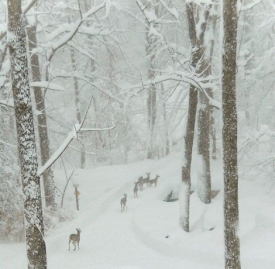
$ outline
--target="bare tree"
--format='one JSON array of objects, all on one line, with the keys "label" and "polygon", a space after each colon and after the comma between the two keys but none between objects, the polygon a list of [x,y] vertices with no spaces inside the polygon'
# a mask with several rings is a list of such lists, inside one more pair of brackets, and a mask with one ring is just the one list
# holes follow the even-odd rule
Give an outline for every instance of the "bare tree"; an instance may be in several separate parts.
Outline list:
[{"label": "bare tree", "polygon": [[[156,154],[155,140],[157,109],[157,88],[155,84],[152,85],[148,90],[147,104],[148,118],[148,128],[147,151],[147,159],[154,159]],[[146,58],[149,59],[148,66],[148,78],[152,80],[156,75],[156,57],[155,53],[156,53],[158,39],[154,34],[150,33],[149,29],[156,27],[154,20],[149,21],[147,17],[146,18],[147,20],[148,30],[146,38],[147,39],[146,54]],[[156,5],[155,1],[150,1],[147,6],[148,11],[152,12],[155,14],[157,10],[155,6]]]},{"label": "bare tree", "polygon": [[27,62],[26,41],[25,27],[21,7],[21,1],[15,0],[8,0],[8,17],[9,45],[11,68],[12,87],[14,103],[18,143],[18,149],[22,182],[22,186],[24,194],[24,209],[28,266],[29,269],[43,269],[47,268],[46,247],[43,237],[44,232],[40,183],[37,173],[38,163],[36,149],[33,116],[29,83],[29,78]]},{"label": "bare tree", "polygon": [[[211,184],[210,161],[210,109],[209,100],[205,94],[209,95],[210,89],[205,89],[205,92],[199,91],[198,120],[198,155],[199,159],[198,168],[199,173],[198,180],[198,195],[200,199],[203,203],[207,204],[211,202]],[[196,17],[197,24],[199,25],[201,30],[200,34],[196,33],[199,38],[197,38],[202,53],[197,66],[198,74],[202,74],[203,77],[211,75],[211,57],[208,56],[207,50],[206,46],[210,46],[205,44],[205,35],[209,19],[210,11],[211,7],[204,5],[200,6],[202,7],[196,7],[196,12],[198,15]]]},{"label": "bare tree", "polygon": [[[193,145],[195,124],[196,118],[196,113],[198,101],[198,91],[194,85],[190,85],[189,94],[189,102],[187,118],[186,127],[184,138],[184,160],[182,168],[182,183],[180,195],[180,225],[184,231],[189,232],[189,215],[190,193],[191,181],[190,177],[192,156]],[[204,37],[206,25],[206,19],[200,25],[200,33],[198,36],[196,31],[195,8],[195,4],[190,2],[186,4],[187,17],[189,29],[189,35],[192,51],[191,62],[191,66],[197,71],[195,72],[199,74],[205,70],[204,66],[202,63],[202,59],[205,50],[204,45]],[[204,16],[208,17],[207,12]]]},{"label": "bare tree", "polygon": [[224,216],[225,254],[225,269],[241,269],[240,258],[240,245],[238,235],[239,218],[238,201],[238,186],[237,137],[237,120],[236,97],[236,77],[237,69],[236,60],[237,38],[237,22],[238,18],[237,9],[237,0],[224,0],[223,2],[224,44],[224,52],[222,62],[223,75],[222,76],[222,93],[223,115],[223,131],[222,129],[223,147],[224,175]]},{"label": "bare tree", "polygon": [[[36,106],[37,111],[39,112],[37,116],[40,151],[42,166],[46,163],[50,156],[50,148],[49,143],[48,128],[46,110],[45,102],[44,97],[44,92],[41,87],[33,86]],[[37,47],[36,28],[36,21],[32,25],[27,26],[27,31],[29,43],[30,56],[32,79],[35,82],[41,82],[40,64],[38,55],[36,51]],[[54,208],[56,206],[55,201],[55,192],[54,179],[53,173],[50,167],[43,175],[43,179],[46,207],[50,206]]]}]

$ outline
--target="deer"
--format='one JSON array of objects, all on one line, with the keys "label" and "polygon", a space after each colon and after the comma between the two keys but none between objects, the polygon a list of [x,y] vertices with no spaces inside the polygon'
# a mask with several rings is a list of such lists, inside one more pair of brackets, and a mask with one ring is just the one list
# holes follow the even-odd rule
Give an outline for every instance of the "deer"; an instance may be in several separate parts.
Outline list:
[{"label": "deer", "polygon": [[120,203],[121,205],[121,214],[124,210],[126,205],[127,199],[127,194],[124,194],[124,198],[122,198]]},{"label": "deer", "polygon": [[70,244],[72,241],[72,245],[73,244],[75,248],[74,249],[75,252],[76,248],[76,242],[78,246],[78,250],[79,248],[80,235],[81,231],[79,227],[79,229],[76,228],[77,232],[77,234],[71,234],[69,237],[69,252],[70,250]]},{"label": "deer", "polygon": [[133,190],[134,192],[134,197],[138,197],[137,192],[138,194],[138,190],[139,180],[138,182],[134,182],[135,186]]},{"label": "deer", "polygon": [[151,187],[154,183],[156,188],[157,186],[157,184],[158,178],[161,176],[157,175],[156,174],[156,178],[151,180],[149,180],[149,187]]},{"label": "deer", "polygon": [[145,174],[147,174],[147,177],[143,179],[143,182],[142,180],[143,184],[146,184],[148,188],[148,186],[150,181],[150,172]]},{"label": "deer", "polygon": [[140,191],[143,191],[143,180],[144,180],[142,176],[138,178],[138,184],[140,188]]}]

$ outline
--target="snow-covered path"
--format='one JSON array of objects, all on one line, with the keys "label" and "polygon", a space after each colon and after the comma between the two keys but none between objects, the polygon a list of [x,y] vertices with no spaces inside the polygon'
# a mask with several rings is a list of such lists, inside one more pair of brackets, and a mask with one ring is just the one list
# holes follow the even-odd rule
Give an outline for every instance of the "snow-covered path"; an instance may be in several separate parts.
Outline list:
[{"label": "snow-covered path", "polygon": [[[178,226],[178,202],[170,203],[163,202],[163,198],[173,189],[179,185],[180,172],[180,154],[172,154],[168,157],[157,161],[147,161],[133,164],[104,167],[88,170],[78,170],[67,191],[64,203],[65,208],[75,208],[73,183],[78,183],[80,193],[80,210],[76,218],[70,222],[58,224],[59,228],[48,232],[46,237],[48,268],[85,269],[172,269],[182,268],[189,269],[223,269],[223,241],[222,192],[217,196],[210,205],[206,206],[199,201],[195,192],[191,198],[191,211],[190,221],[191,233],[183,233]],[[240,230],[242,258],[242,268],[257,269],[275,269],[274,251],[275,247],[275,199],[273,195],[263,194],[259,187],[244,181],[240,181]],[[0,243],[0,269],[26,269],[25,244]],[[134,182],[140,176],[150,171],[153,178],[157,173],[161,176],[158,187],[146,188],[143,192],[139,192],[139,198],[134,198],[133,192]],[[73,245],[68,252],[68,243],[69,235],[76,232],[75,228],[81,228],[80,250],[73,251]],[[215,189],[220,189],[221,170],[217,162],[213,175],[213,185]],[[120,210],[120,201],[124,193],[128,193],[127,209],[122,214]],[[64,171],[55,171],[61,190],[65,184]]]},{"label": "snow-covered path", "polygon": [[[82,232],[81,237],[80,250],[72,251],[67,251],[66,246],[68,239],[68,235],[61,236],[51,238],[48,242],[48,256],[49,268],[54,268],[58,264],[62,268],[72,269],[77,267],[82,268],[123,268],[134,269],[140,268],[144,269],[179,268],[195,268],[200,269],[209,267],[202,264],[188,262],[187,260],[184,260],[184,254],[182,259],[171,257],[145,245],[137,235],[133,228],[133,220],[136,211],[146,208],[147,201],[146,197],[156,191],[156,189],[145,189],[140,198],[133,198],[132,189],[132,181],[128,190],[128,206],[125,212],[121,213],[119,203],[120,199],[117,199],[122,190],[126,190],[129,184],[123,186],[121,191],[115,191],[109,197],[115,198],[111,202],[110,198],[106,198],[110,203],[104,211],[94,221],[92,216],[90,219],[88,212],[82,214],[83,219],[78,223],[82,223]],[[63,242],[62,247],[59,241]],[[89,214],[93,215],[92,210]],[[59,245],[59,250],[56,249]]]}]

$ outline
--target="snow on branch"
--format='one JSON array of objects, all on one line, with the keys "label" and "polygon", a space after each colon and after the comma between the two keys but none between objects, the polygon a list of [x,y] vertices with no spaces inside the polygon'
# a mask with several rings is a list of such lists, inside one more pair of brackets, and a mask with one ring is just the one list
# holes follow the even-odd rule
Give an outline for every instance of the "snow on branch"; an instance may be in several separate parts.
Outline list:
[{"label": "snow on branch", "polygon": [[52,83],[48,81],[35,81],[37,82],[32,82],[30,83],[30,87],[34,87],[45,88],[56,91],[64,91],[64,88],[62,86]]},{"label": "snow on branch", "polygon": [[57,42],[51,46],[51,50],[48,56],[48,60],[50,63],[50,61],[54,55],[57,50],[68,43],[75,35],[78,31],[78,30],[84,21],[86,21],[89,17],[105,7],[106,5],[105,1],[102,2],[102,3],[90,9],[87,13],[83,14],[82,18],[75,23],[75,24],[70,31],[66,34]]},{"label": "snow on branch", "polygon": [[49,159],[43,166],[39,168],[37,172],[37,176],[41,176],[48,168],[56,162],[58,158],[62,155],[65,150],[69,145],[73,139],[77,138],[77,134],[82,131],[99,131],[110,130],[116,127],[114,126],[113,126],[109,128],[97,129],[99,128],[86,128],[82,130],[82,127],[87,116],[93,98],[92,98],[89,103],[83,118],[82,122],[79,124],[75,124],[72,129],[68,134],[66,138],[56,151],[53,154]]},{"label": "snow on branch", "polygon": [[145,81],[137,84],[136,85],[128,86],[124,87],[123,91],[128,92],[132,90],[132,95],[135,96],[142,91],[150,88],[152,84],[157,84],[162,83],[166,81],[175,81],[187,83],[194,86],[194,87],[202,92],[206,96],[209,101],[210,105],[219,109],[221,109],[221,104],[217,101],[210,97],[207,93],[205,89],[210,88],[215,88],[216,84],[212,82],[209,82],[210,78],[199,78],[195,77],[193,78],[183,72],[180,72],[180,74],[169,74],[156,76],[154,79]]},{"label": "snow on branch", "polygon": [[160,1],[166,10],[173,16],[177,19],[179,18],[179,15],[176,9],[174,8],[169,8],[167,4],[166,5],[165,1],[161,0]]},{"label": "snow on branch", "polygon": [[247,4],[246,5],[241,7],[241,9],[240,7],[241,11],[246,11],[251,9],[254,8],[254,7],[262,2],[262,0],[255,0],[251,3]]},{"label": "snow on branch", "polygon": [[51,74],[55,77],[73,78],[73,77],[85,82],[94,87],[114,100],[120,103],[124,103],[124,100],[116,96],[111,92],[104,89],[104,87],[102,87],[100,83],[92,82],[92,78],[86,75],[84,76],[76,72],[72,73],[65,72],[61,72],[58,74],[54,73],[53,74],[51,70]]},{"label": "snow on branch", "polygon": [[0,140],[0,144],[1,143],[7,146],[17,148],[17,146],[9,143],[2,140]]},{"label": "snow on branch", "polygon": [[14,108],[13,100],[11,100],[9,99],[8,101],[4,100],[0,100],[0,105],[9,107]]},{"label": "snow on branch", "polygon": [[111,130],[115,128],[116,127],[115,125],[110,127],[104,128],[83,128],[79,130],[79,132],[83,132],[94,131],[102,131]]}]

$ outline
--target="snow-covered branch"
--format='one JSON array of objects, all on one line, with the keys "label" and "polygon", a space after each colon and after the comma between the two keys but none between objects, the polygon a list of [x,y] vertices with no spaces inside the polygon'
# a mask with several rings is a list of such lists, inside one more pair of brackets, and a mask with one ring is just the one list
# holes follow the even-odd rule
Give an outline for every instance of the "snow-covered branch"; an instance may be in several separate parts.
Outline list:
[{"label": "snow-covered branch", "polygon": [[83,128],[79,130],[79,132],[83,132],[96,131],[102,131],[111,130],[115,128],[117,126],[115,125],[110,127],[104,128]]},{"label": "snow-covered branch", "polygon": [[54,55],[57,50],[68,43],[75,35],[78,31],[78,30],[84,21],[86,21],[89,17],[105,7],[106,5],[105,1],[102,2],[102,3],[97,6],[95,6],[87,12],[88,13],[83,14],[82,18],[75,23],[75,24],[68,33],[65,34],[59,41],[52,45],[51,46],[51,50],[48,56],[49,63],[50,61]]},{"label": "snow-covered branch", "polygon": [[179,72],[181,73],[179,74],[169,74],[156,76],[154,79],[145,81],[131,86],[128,85],[122,88],[124,92],[128,92],[134,96],[135,96],[142,91],[150,88],[152,84],[157,84],[162,83],[166,81],[176,81],[180,82],[187,83],[194,86],[202,92],[208,98],[210,105],[216,108],[221,109],[221,104],[217,101],[212,98],[207,94],[206,89],[211,88],[216,88],[216,84],[212,82],[210,82],[210,78],[208,79],[206,78],[190,77],[190,73]]},{"label": "snow-covered branch", "polygon": [[35,81],[30,83],[30,87],[34,87],[45,88],[56,91],[64,91],[64,88],[62,86],[46,81]]},{"label": "snow-covered branch", "polygon": [[14,106],[13,101],[9,99],[8,101],[4,100],[0,100],[0,105],[6,106],[9,107],[14,108]]},{"label": "snow-covered branch", "polygon": [[37,174],[39,176],[40,176],[52,165],[53,165],[62,154],[69,145],[73,139],[77,138],[77,134],[81,132],[94,131],[101,131],[110,130],[116,127],[117,126],[113,126],[108,128],[101,128],[103,129],[97,128],[82,128],[83,125],[87,116],[92,100],[93,99],[91,99],[84,115],[82,122],[79,124],[75,124],[72,129],[68,134],[66,138],[63,142],[44,165],[38,169]]},{"label": "snow-covered branch", "polygon": [[92,82],[90,78],[86,75],[84,76],[80,74],[75,72],[73,73],[67,73],[63,72],[59,74],[58,74],[51,72],[51,74],[55,77],[73,78],[76,78],[82,81],[87,83],[92,86],[96,88],[100,91],[108,96],[112,99],[115,100],[120,103],[124,103],[124,100],[116,96],[109,91],[105,90],[103,86],[100,85],[100,83]]}]

